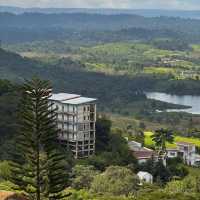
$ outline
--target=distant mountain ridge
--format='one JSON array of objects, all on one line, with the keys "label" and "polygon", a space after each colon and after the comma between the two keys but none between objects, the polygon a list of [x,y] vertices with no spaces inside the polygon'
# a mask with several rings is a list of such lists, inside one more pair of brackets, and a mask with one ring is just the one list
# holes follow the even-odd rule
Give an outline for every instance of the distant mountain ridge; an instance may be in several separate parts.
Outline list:
[{"label": "distant mountain ridge", "polygon": [[82,13],[97,14],[110,15],[123,14],[140,15],[146,17],[157,17],[161,16],[174,17],[188,18],[195,19],[200,19],[200,10],[177,10],[147,9],[97,9],[77,8],[27,8],[16,7],[4,6],[0,6],[0,12],[7,12],[17,14],[21,14],[26,12],[31,13],[44,13],[48,14],[57,13],[57,14],[62,13]]},{"label": "distant mountain ridge", "polygon": [[117,14],[109,15],[86,13],[61,13],[59,14],[35,13],[11,14],[13,13],[0,12],[0,40],[4,43],[14,43],[38,41],[49,40],[59,40],[80,41],[84,41],[84,43],[93,42],[112,42],[121,40],[125,41],[130,40],[148,40],[156,38],[178,38],[184,41],[188,41],[190,43],[200,42],[200,21],[196,19],[189,19],[169,17],[144,17],[139,15],[127,14]]}]

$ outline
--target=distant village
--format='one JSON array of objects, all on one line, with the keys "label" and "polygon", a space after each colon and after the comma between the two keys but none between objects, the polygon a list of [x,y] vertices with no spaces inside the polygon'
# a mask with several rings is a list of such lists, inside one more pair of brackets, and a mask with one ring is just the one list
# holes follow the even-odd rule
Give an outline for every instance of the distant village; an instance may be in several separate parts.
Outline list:
[{"label": "distant village", "polygon": [[[164,160],[164,159],[171,158],[181,158],[185,164],[189,166],[198,167],[200,163],[200,155],[198,154],[196,154],[196,147],[194,144],[186,142],[178,142],[176,143],[177,147],[175,148],[167,148],[167,153],[166,158],[163,158],[163,162],[164,165],[166,165],[166,160]],[[158,161],[159,157],[157,151],[153,150],[143,146],[142,145],[141,143],[134,141],[128,141],[128,143],[130,150],[137,159],[140,164],[144,163],[151,159],[155,160],[153,161]],[[139,172],[138,175],[141,181],[147,182],[148,183],[152,183],[153,181],[153,177],[150,173],[146,172]]]}]

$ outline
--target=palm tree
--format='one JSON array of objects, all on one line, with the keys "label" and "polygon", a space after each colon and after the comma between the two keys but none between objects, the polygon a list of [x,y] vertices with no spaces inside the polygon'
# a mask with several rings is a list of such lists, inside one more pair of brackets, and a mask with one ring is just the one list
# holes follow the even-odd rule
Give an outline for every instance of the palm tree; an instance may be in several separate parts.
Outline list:
[{"label": "palm tree", "polygon": [[154,141],[156,146],[158,150],[158,153],[159,159],[163,159],[165,160],[167,155],[166,146],[166,142],[171,143],[175,142],[174,141],[174,135],[172,131],[167,129],[162,129],[164,128],[157,130],[156,130],[154,135],[151,136],[153,141]]}]

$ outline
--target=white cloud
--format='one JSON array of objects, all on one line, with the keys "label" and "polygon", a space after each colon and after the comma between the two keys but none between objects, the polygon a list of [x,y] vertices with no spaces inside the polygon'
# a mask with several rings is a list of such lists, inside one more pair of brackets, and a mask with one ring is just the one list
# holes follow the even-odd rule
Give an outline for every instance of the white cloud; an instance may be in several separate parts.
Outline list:
[{"label": "white cloud", "polygon": [[136,8],[154,8],[175,9],[200,9],[199,0],[0,0],[0,5],[16,6],[23,7],[62,7],[75,8],[79,7],[84,8]]}]

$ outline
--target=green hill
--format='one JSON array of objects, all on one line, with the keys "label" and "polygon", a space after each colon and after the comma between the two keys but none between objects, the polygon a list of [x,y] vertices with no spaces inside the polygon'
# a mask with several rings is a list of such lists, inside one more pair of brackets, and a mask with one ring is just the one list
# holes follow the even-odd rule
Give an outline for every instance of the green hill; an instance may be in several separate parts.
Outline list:
[{"label": "green hill", "polygon": [[154,84],[155,80],[150,77],[135,77],[134,79],[124,76],[120,76],[106,75],[102,73],[93,72],[89,72],[85,70],[85,66],[81,64],[77,61],[73,61],[67,58],[64,58],[56,61],[55,63],[49,64],[22,57],[17,54],[5,51],[1,49],[0,52],[0,79],[4,78],[18,82],[36,75],[44,79],[50,80],[53,84],[55,91],[62,91],[74,93],[79,93],[86,96],[95,97],[99,99],[101,109],[106,109],[120,111],[127,102],[130,106],[133,102],[141,100],[145,100],[146,98],[142,91],[149,87],[150,85]]}]

